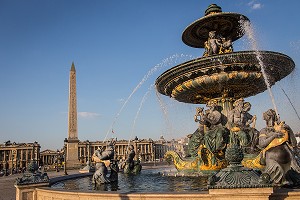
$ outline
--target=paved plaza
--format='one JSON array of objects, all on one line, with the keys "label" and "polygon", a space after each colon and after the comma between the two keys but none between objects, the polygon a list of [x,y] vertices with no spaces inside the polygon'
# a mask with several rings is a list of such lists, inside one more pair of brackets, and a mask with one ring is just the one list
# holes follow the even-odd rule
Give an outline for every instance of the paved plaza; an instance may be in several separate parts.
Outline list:
[{"label": "paved plaza", "polygon": [[[21,177],[22,177],[22,173],[18,174],[0,177],[0,200],[15,200],[16,198],[16,190],[14,186],[14,185],[16,178]],[[58,172],[54,171],[47,172],[47,173],[50,179],[51,178],[64,175],[64,171],[62,170]],[[78,173],[78,170],[71,170],[73,171],[68,171],[68,174],[73,174]]]}]

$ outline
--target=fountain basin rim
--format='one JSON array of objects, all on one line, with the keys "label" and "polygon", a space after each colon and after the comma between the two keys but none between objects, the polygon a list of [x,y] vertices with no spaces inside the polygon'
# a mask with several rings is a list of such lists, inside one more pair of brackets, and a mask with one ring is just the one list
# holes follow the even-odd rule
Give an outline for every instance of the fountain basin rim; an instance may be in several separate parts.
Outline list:
[{"label": "fountain basin rim", "polygon": [[[172,97],[179,101],[189,103],[205,103],[204,99],[195,102],[191,99],[198,94],[205,96],[203,88],[212,89],[216,94],[212,97],[208,96],[207,99],[212,98],[218,98],[222,97],[222,91],[215,91],[217,82],[213,78],[220,78],[215,75],[227,74],[227,78],[222,80],[222,87],[226,89],[232,89],[236,90],[236,96],[231,96],[235,98],[248,97],[267,90],[262,76],[260,62],[257,56],[259,54],[264,63],[266,73],[267,73],[270,78],[270,85],[271,85],[285,77],[292,72],[295,67],[294,61],[288,56],[279,52],[267,51],[238,51],[240,52],[235,52],[193,59],[175,66],[162,73],[156,80],[155,85],[159,93]],[[258,85],[246,92],[244,91],[242,86],[237,86],[229,73],[252,74],[251,77],[256,76],[255,80],[244,77],[247,78],[240,83],[244,85],[248,83],[253,84],[258,80]],[[191,85],[191,82],[198,79],[204,80],[204,85],[201,82],[195,83],[200,86]],[[180,89],[182,84],[183,90],[182,96]],[[228,79],[228,75],[230,75],[230,79]]]},{"label": "fountain basin rim", "polygon": [[269,199],[270,195],[275,196],[279,199],[284,199],[288,196],[294,199],[300,199],[300,190],[295,190],[284,189],[276,190],[276,188],[268,187],[270,188],[243,188],[221,189],[210,189],[204,192],[171,193],[165,192],[167,193],[120,193],[104,192],[100,193],[94,192],[79,192],[63,191],[51,190],[48,188],[35,188],[35,192],[37,199],[44,199],[48,198],[54,200],[69,199],[80,200],[87,199],[91,200],[96,199],[109,199],[113,200],[130,199],[136,200],[140,199],[149,200],[165,200],[176,199],[180,200],[193,199],[212,200],[210,199],[228,200],[228,195],[233,199],[249,199],[253,200],[260,199]]}]

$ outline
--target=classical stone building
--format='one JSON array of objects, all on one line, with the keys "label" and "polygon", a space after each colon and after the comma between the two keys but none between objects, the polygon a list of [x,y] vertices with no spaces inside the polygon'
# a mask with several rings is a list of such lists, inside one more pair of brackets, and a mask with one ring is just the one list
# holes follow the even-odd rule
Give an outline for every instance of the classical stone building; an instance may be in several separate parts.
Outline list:
[{"label": "classical stone building", "polygon": [[[124,159],[126,159],[128,145],[133,145],[136,152],[136,157],[137,157],[142,161],[152,161],[154,160],[155,150],[154,151],[155,144],[153,140],[149,139],[141,139],[141,140],[136,138],[136,139],[131,141],[125,140],[117,140],[115,144],[115,158],[119,160]],[[86,140],[88,141],[80,141],[78,145],[78,159],[79,159],[81,164],[82,164],[91,159],[91,157],[95,151],[99,148],[101,148],[105,149],[106,147],[106,142],[98,141],[90,141]]]},{"label": "classical stone building", "polygon": [[40,152],[40,164],[44,166],[54,166],[56,161],[57,161],[58,158],[62,157],[63,152],[58,150],[57,151],[46,149],[48,150],[43,150],[45,151]]},{"label": "classical stone building", "polygon": [[29,143],[19,143],[7,141],[3,144],[0,144],[0,170],[7,169],[19,169],[27,166],[27,165],[30,161],[35,160],[39,163],[40,153],[40,146],[37,142]]}]

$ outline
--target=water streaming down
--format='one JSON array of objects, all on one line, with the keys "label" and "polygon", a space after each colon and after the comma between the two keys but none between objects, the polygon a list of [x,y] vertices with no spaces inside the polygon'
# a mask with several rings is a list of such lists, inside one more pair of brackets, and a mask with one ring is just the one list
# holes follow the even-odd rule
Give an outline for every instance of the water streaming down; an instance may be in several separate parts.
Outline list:
[{"label": "water streaming down", "polygon": [[130,100],[131,98],[144,83],[157,71],[167,66],[171,66],[179,62],[182,62],[181,58],[184,61],[186,61],[193,58],[193,56],[192,55],[180,54],[175,54],[165,59],[162,62],[156,65],[148,71],[148,72],[142,79],[127,98],[121,107],[119,111],[116,115],[110,127],[107,132],[103,141],[104,142],[106,141],[109,134],[113,129],[116,122],[118,118],[127,104]]},{"label": "water streaming down", "polygon": [[240,23],[244,30],[246,35],[250,42],[250,44],[252,48],[255,52],[256,57],[259,63],[264,80],[267,87],[268,92],[270,97],[275,111],[278,118],[279,120],[280,118],[273,93],[271,89],[271,87],[268,76],[265,71],[265,67],[263,62],[262,60],[262,56],[258,48],[258,45],[256,40],[254,28],[253,27],[249,21],[240,20]]},{"label": "water streaming down", "polygon": [[133,122],[132,129],[129,140],[128,141],[128,147],[129,147],[131,139],[132,137],[133,139],[134,131],[136,123],[138,117],[140,112],[143,105],[147,99],[151,91],[153,90],[154,84],[151,84],[148,90],[143,97],[140,103],[138,110],[136,114]]},{"label": "water streaming down", "polygon": [[279,86],[288,100],[296,114],[300,122],[300,117],[294,105],[289,97],[283,88]]},{"label": "water streaming down", "polygon": [[162,111],[164,119],[165,119],[166,127],[166,129],[172,133],[173,131],[173,127],[170,121],[169,113],[166,103],[163,101],[162,96],[156,89],[156,94],[157,100]]}]

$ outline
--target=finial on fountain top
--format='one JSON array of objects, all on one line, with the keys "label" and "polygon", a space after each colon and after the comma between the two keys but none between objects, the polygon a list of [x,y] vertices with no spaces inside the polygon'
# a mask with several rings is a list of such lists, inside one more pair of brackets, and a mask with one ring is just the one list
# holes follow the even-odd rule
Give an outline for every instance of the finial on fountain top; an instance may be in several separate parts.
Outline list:
[{"label": "finial on fountain top", "polygon": [[212,14],[218,13],[222,12],[222,8],[216,4],[212,4],[210,5],[209,5],[205,12],[205,16]]}]

